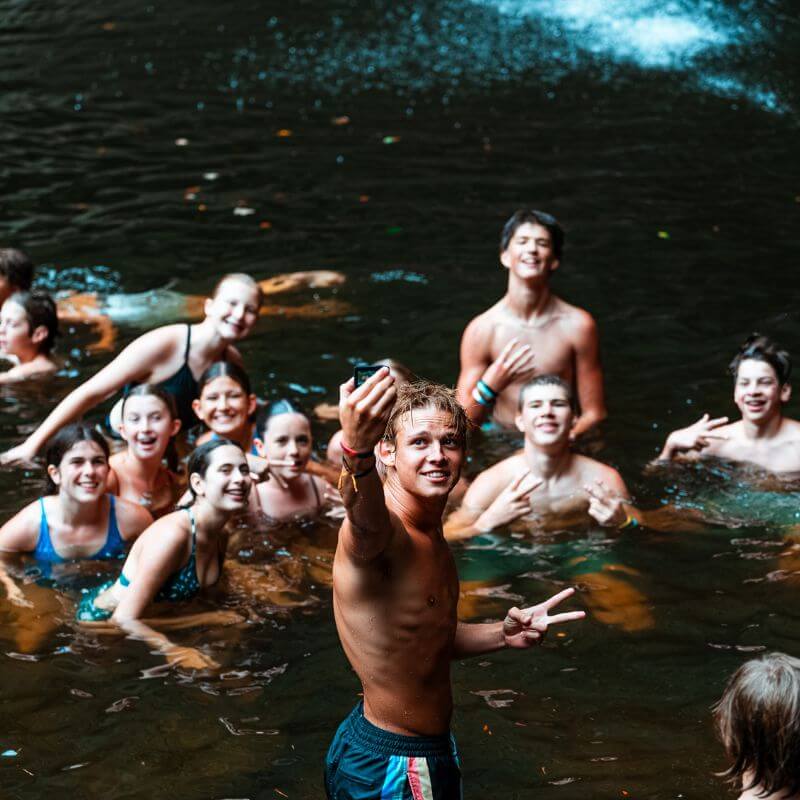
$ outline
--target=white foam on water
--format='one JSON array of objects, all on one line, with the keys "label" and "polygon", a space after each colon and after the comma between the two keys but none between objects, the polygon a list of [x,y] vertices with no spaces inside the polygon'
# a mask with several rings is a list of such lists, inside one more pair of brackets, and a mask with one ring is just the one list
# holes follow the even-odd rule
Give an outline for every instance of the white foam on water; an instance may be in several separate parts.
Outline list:
[{"label": "white foam on water", "polygon": [[593,53],[604,53],[619,61],[630,61],[647,68],[673,68],[683,66],[705,51],[732,43],[737,35],[736,28],[722,18],[712,18],[703,8],[682,6],[678,4],[612,0],[485,0],[485,5],[493,6],[505,15],[540,20],[546,25],[555,25],[562,28],[562,35],[568,36],[574,45]]},{"label": "white foam on water", "polygon": [[632,64],[643,69],[678,70],[693,70],[692,80],[700,89],[727,98],[740,98],[772,112],[784,113],[787,109],[775,92],[760,86],[753,86],[730,74],[705,72],[700,57],[712,57],[727,47],[741,45],[760,35],[751,23],[747,24],[720,5],[701,0],[674,0],[666,3],[649,0],[474,0],[476,4],[495,9],[508,18],[538,22],[563,42],[565,48],[607,58],[619,64]]}]

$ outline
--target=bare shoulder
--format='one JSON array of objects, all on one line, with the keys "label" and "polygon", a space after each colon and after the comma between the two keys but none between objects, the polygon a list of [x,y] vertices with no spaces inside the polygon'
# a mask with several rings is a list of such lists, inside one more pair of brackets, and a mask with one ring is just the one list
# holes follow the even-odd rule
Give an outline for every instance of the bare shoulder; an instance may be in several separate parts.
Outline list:
[{"label": "bare shoulder", "polygon": [[153,523],[153,518],[149,511],[140,505],[120,498],[115,498],[115,508],[117,519],[117,524],[124,539],[136,538],[140,534],[150,525]]},{"label": "bare shoulder", "polygon": [[188,516],[185,511],[180,510],[166,515],[153,522],[142,534],[140,542],[141,546],[147,550],[155,550],[165,552],[184,552],[190,539],[190,526]]},{"label": "bare shoulder", "polygon": [[593,317],[588,311],[567,302],[560,298],[556,298],[556,312],[559,316],[562,328],[574,341],[597,337],[597,324]]},{"label": "bare shoulder", "polygon": [[574,458],[578,466],[578,471],[580,475],[580,479],[587,482],[600,481],[608,488],[614,491],[626,491],[626,485],[620,473],[614,468],[602,462],[583,455],[575,455]]},{"label": "bare shoulder", "polygon": [[466,327],[464,333],[464,338],[468,337],[475,338],[487,336],[497,324],[502,322],[501,301],[499,301],[485,311],[473,318]]},{"label": "bare shoulder", "polygon": [[526,469],[524,454],[515,454],[486,469],[477,476],[466,492],[463,502],[464,506],[475,508],[486,508],[506,487],[509,483]]},{"label": "bare shoulder", "polygon": [[782,427],[782,438],[785,438],[788,442],[800,444],[800,421],[784,417]]},{"label": "bare shoulder", "polygon": [[23,508],[0,527],[0,549],[12,552],[22,552],[35,549],[38,541],[41,518],[41,506],[37,499]]}]

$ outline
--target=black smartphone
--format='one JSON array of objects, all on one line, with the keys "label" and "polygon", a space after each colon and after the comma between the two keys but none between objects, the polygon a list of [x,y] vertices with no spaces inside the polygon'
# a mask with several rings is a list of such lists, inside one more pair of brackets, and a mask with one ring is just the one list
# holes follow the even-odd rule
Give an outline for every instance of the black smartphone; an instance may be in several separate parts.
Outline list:
[{"label": "black smartphone", "polygon": [[368,379],[383,367],[380,365],[359,365],[354,368],[354,380],[356,388],[363,384]]}]

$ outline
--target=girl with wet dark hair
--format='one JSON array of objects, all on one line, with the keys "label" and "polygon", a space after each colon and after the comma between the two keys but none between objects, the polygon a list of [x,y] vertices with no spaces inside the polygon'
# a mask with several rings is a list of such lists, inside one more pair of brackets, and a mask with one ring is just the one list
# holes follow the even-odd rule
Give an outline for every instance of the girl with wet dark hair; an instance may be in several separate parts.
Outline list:
[{"label": "girl with wet dark hair", "polygon": [[225,528],[228,521],[247,507],[250,485],[250,477],[245,455],[239,445],[227,439],[217,439],[200,446],[190,456],[187,467],[190,499],[188,504],[154,522],[135,543],[117,580],[103,585],[84,597],[77,612],[80,622],[97,622],[109,619],[134,638],[142,639],[165,655],[170,663],[190,669],[202,669],[216,666],[213,660],[193,648],[178,647],[161,633],[154,630],[143,618],[153,616],[149,609],[153,603],[188,601],[204,589],[217,583],[222,573],[228,537]]},{"label": "girl with wet dark hair", "polygon": [[77,559],[111,559],[123,555],[128,546],[153,521],[150,512],[135,504],[108,494],[109,456],[108,445],[100,433],[87,425],[75,424],[64,427],[49,443],[46,450],[46,483],[44,496],[25,507],[0,528],[0,551],[30,553],[38,560],[45,562],[60,562]]},{"label": "girl with wet dark hair", "polygon": [[745,663],[734,673],[713,713],[716,729],[732,765],[721,775],[741,789],[740,800],[797,800],[800,796],[800,659],[776,652]]},{"label": "girl with wet dark hair", "polygon": [[209,430],[198,438],[198,444],[217,438],[227,438],[237,443],[247,452],[255,453],[253,442],[254,423],[253,418],[257,403],[256,396],[252,392],[248,374],[239,366],[229,362],[215,362],[203,374],[198,383],[198,397],[192,403],[193,411]]},{"label": "girl with wet dark hair", "polygon": [[269,403],[258,415],[256,446],[260,455],[269,461],[269,480],[258,484],[255,489],[261,511],[272,520],[283,522],[300,518],[317,517],[334,501],[333,488],[320,477],[310,474],[307,469],[311,458],[313,442],[310,421],[297,404],[286,398]]},{"label": "girl with wet dark hair", "polygon": [[58,334],[58,320],[55,303],[47,293],[38,291],[21,291],[13,294],[3,303],[0,312],[0,354],[14,358],[18,364],[0,375],[0,382],[17,382],[54,371],[59,367],[50,355],[55,338]]},{"label": "girl with wet dark hair", "polygon": [[177,417],[173,397],[159,387],[149,384],[141,384],[129,391],[123,401],[120,428],[120,434],[127,444],[127,448],[111,457],[110,462],[109,488],[112,493],[147,508],[155,519],[171,511],[180,493],[179,478],[171,468],[178,467],[174,439],[182,424]]}]

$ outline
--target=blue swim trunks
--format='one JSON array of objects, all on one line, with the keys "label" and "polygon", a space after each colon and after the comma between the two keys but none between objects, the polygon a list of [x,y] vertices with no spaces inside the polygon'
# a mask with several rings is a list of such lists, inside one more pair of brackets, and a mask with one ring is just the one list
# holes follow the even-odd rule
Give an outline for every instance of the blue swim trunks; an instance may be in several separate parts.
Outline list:
[{"label": "blue swim trunks", "polygon": [[363,716],[363,703],[359,703],[339,727],[327,754],[325,773],[325,786],[328,800],[462,800],[460,764],[454,738],[449,734],[427,737],[403,736],[386,731],[371,724]]}]

